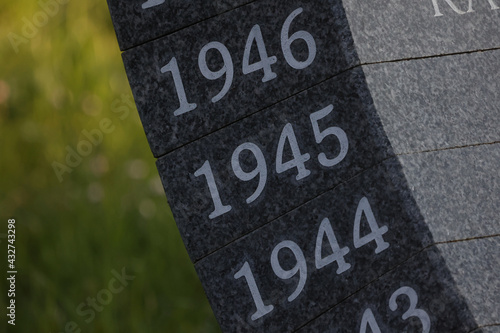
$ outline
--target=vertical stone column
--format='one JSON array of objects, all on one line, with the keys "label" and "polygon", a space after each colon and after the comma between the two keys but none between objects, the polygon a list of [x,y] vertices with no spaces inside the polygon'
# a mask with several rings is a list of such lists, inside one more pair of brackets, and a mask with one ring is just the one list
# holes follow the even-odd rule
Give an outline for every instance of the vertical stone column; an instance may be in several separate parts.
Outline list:
[{"label": "vertical stone column", "polygon": [[500,83],[498,73],[500,66],[499,10],[495,1],[439,0],[416,2],[397,0],[245,1],[191,1],[157,0],[121,2],[108,0],[130,85],[178,228],[223,332],[463,332],[494,332],[500,326],[500,261],[498,204],[500,197]]}]

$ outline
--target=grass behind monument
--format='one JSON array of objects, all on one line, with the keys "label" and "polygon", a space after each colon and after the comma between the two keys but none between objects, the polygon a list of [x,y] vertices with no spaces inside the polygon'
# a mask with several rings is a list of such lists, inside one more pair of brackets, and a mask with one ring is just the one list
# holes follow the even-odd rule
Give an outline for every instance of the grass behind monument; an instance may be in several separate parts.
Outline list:
[{"label": "grass behind monument", "polygon": [[[0,200],[2,269],[7,270],[7,218],[16,218],[16,326],[7,325],[5,316],[1,319],[8,332],[106,332],[217,332],[218,328],[195,272],[184,248],[161,187],[155,165],[135,108],[128,105],[131,95],[105,0],[45,2],[19,1],[0,4],[0,22],[2,37],[0,44],[0,145],[2,154],[0,164]],[[4,310],[7,305],[6,280],[2,279],[0,305]],[[115,277],[123,273],[134,279],[122,283]]]}]

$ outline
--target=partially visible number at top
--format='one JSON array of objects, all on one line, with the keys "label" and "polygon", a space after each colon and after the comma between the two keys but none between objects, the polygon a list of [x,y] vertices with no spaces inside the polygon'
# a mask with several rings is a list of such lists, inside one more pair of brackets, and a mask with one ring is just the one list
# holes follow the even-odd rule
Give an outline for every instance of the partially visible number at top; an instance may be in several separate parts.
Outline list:
[{"label": "partially visible number at top", "polygon": [[[218,80],[224,76],[225,80],[224,84],[220,91],[210,99],[212,103],[216,103],[225,97],[232,85],[235,71],[232,57],[229,51],[225,45],[217,41],[212,41],[203,46],[198,55],[198,66],[201,73],[207,80]],[[297,70],[305,69],[313,63],[317,52],[316,43],[313,37],[309,32],[301,30],[290,35],[290,27],[293,21],[299,14],[303,12],[303,8],[298,8],[289,15],[282,26],[280,42],[284,57],[289,66]],[[264,83],[273,80],[278,76],[272,69],[272,65],[276,64],[278,60],[276,56],[269,56],[265,44],[260,26],[256,23],[249,33],[243,53],[242,66],[242,73],[245,75],[262,75],[261,81]],[[179,103],[179,107],[173,112],[174,116],[178,116],[194,110],[198,107],[196,103],[189,103],[176,59],[174,56],[167,65],[163,66],[160,70],[161,73],[171,72],[173,78],[176,92]],[[308,51],[308,55],[306,60],[302,61],[297,60],[292,53],[291,44],[298,40],[302,40],[306,43]],[[210,69],[207,63],[207,53],[213,50],[217,51],[222,58],[223,64],[218,70],[214,71]],[[162,4],[165,0],[149,0],[143,4],[141,8],[145,9]],[[255,46],[260,60],[252,63],[250,63],[251,54]]]},{"label": "partially visible number at top", "polygon": [[142,4],[142,8],[145,9],[147,9],[153,7],[163,4],[166,1],[164,0],[148,0]]}]

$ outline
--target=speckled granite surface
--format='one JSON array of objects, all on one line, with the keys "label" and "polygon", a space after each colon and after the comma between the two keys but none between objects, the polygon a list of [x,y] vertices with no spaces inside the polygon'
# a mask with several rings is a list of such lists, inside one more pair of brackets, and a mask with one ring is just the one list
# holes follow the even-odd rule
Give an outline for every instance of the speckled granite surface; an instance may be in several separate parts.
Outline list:
[{"label": "speckled granite surface", "polygon": [[[122,49],[125,66],[147,137],[154,155],[178,227],[214,310],[224,332],[475,332],[494,333],[500,326],[500,243],[498,203],[500,199],[500,66],[499,3],[495,0],[433,0],[418,2],[397,0],[362,2],[355,0],[294,1],[215,1],[209,3],[169,1],[139,12],[140,1],[124,4],[108,0]],[[211,101],[223,88],[226,75],[212,81],[201,74],[199,51],[208,43],[230,52],[230,61],[212,48],[206,55],[207,67],[215,73],[225,64],[234,69],[231,85],[220,101]],[[262,67],[244,75],[242,61],[251,29],[257,37],[256,23],[264,37],[262,46],[253,41],[250,64],[268,56],[274,77],[264,81]],[[291,55],[302,62],[311,54],[310,46],[301,38],[312,35],[317,51],[313,61],[303,69],[292,68],[283,48],[283,24],[293,12],[289,34],[299,38],[291,44]],[[193,110],[178,116],[173,114],[181,102],[179,91],[185,91],[187,102],[197,104]],[[336,165],[324,166],[324,161],[342,155],[341,146],[347,152]],[[279,171],[278,156],[289,163]],[[216,206],[224,212],[211,217]]]},{"label": "speckled granite surface", "polygon": [[496,325],[500,325],[500,280],[498,274],[500,270],[500,236],[481,239],[476,239],[464,242],[460,242],[441,244],[438,247],[446,263],[446,266],[453,277],[459,293],[466,301],[470,312],[479,326]]},{"label": "speckled granite surface", "polygon": [[442,242],[488,236],[500,234],[500,222],[498,208],[500,201],[500,143],[401,156],[399,160],[402,165],[406,179],[419,208],[420,213],[424,218],[436,242]]}]

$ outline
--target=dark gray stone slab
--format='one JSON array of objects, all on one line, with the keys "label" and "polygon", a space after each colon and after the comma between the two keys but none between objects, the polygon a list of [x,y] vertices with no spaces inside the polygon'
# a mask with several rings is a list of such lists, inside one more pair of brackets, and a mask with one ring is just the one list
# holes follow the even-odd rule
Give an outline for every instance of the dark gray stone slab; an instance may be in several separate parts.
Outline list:
[{"label": "dark gray stone slab", "polygon": [[400,154],[483,143],[500,141],[500,83],[498,79],[498,68],[500,68],[500,50],[409,61],[363,66],[368,86],[376,108],[395,153]]},{"label": "dark gray stone slab", "polygon": [[167,34],[229,10],[234,8],[255,1],[249,0],[213,0],[209,1],[201,0],[192,0],[188,1],[178,0],[129,0],[125,1],[115,0],[107,0],[118,41],[121,50],[125,50]]},{"label": "dark gray stone slab", "polygon": [[[371,105],[364,83],[364,78],[359,68],[343,74],[282,102],[270,108],[174,151],[159,159],[157,164],[173,214],[191,258],[195,261],[330,189],[390,156],[391,152]],[[237,148],[246,143],[251,143],[256,151],[261,151],[264,161],[259,164],[267,169],[265,186],[256,200],[247,201],[259,187],[259,175],[249,181],[242,181],[237,177],[232,165],[232,157]],[[304,157],[302,171],[295,167],[283,172],[277,172],[277,155],[281,133],[286,126],[293,128],[300,154]],[[318,145],[309,115],[330,106],[332,112],[316,122],[322,134],[343,130],[349,145],[341,144],[336,135],[328,135]],[[250,173],[258,167],[256,157],[248,149],[236,154],[245,172]],[[212,195],[207,179],[207,160],[210,165],[218,193]],[[284,140],[283,163],[294,160],[289,140]],[[321,162],[319,156],[323,153],[331,160],[340,156],[338,162],[330,167]],[[228,205],[232,208],[223,214],[213,214],[217,206],[228,210]],[[341,155],[341,147],[347,148],[346,154]],[[205,165],[205,172],[198,171]],[[218,206],[214,197],[221,201]],[[298,151],[295,160],[300,160]]]},{"label": "dark gray stone slab", "polygon": [[[500,26],[500,0],[429,0],[425,1],[391,0],[376,0],[368,2],[360,0],[345,0],[343,2],[358,54],[362,63],[368,63],[385,61],[481,50],[500,47],[500,37],[498,33]],[[467,13],[459,14],[452,9],[449,4],[453,4],[458,11]],[[436,16],[435,4],[443,16]],[[468,12],[471,1],[473,12]]]},{"label": "dark gray stone slab", "polygon": [[404,173],[413,197],[436,242],[451,241],[500,234],[499,212],[498,205],[500,201],[500,143],[486,145],[400,156],[399,160],[402,165]]},{"label": "dark gray stone slab", "polygon": [[[479,327],[486,325],[498,324],[500,304],[500,288],[497,277],[500,272],[500,248],[499,237],[486,239],[478,239],[464,242],[441,244],[427,249],[398,268],[392,271],[305,326],[300,332],[365,332],[360,329],[363,316],[368,319],[367,309],[370,309],[380,330],[375,329],[373,323],[371,332],[425,332],[422,322],[426,322],[429,328],[428,332],[470,332]],[[403,314],[411,307],[409,300],[413,298],[416,310],[409,314],[410,318],[402,319]],[[391,298],[395,298],[396,302],[391,305]],[[411,314],[421,316],[411,318]],[[369,327],[366,332],[370,332]]]},{"label": "dark gray stone slab", "polygon": [[[340,72],[357,64],[347,25],[340,1],[303,2],[298,0],[280,1],[265,0],[250,4],[122,53],[123,59],[138,110],[153,154],[157,157],[258,111],[327,79]],[[226,60],[227,68],[234,68],[232,83],[225,96],[213,103],[213,98],[219,95],[225,84],[226,74],[215,80],[205,78],[199,67],[199,52],[210,42],[222,43],[229,52],[233,66]],[[261,69],[243,75],[243,59],[249,33],[257,23],[260,27],[268,57],[276,57],[270,67],[275,76],[268,72],[269,78],[263,81],[265,72]],[[182,91],[178,82],[177,88],[172,74],[173,60],[175,57],[187,101],[195,109],[178,115],[174,114],[181,105],[176,88]],[[220,52],[212,48],[206,54],[210,70],[215,72],[223,68],[224,62]],[[289,32],[284,34],[285,38],[292,37],[290,47],[282,49],[281,31],[288,16],[290,25]],[[261,60],[255,41],[251,49],[249,64],[254,64]],[[170,63],[170,70],[160,70]],[[309,38],[310,47],[302,38]],[[306,64],[294,64],[293,59]],[[219,44],[212,44],[220,48],[225,49]],[[312,52],[314,43],[316,52]],[[296,12],[301,7],[303,12]]]},{"label": "dark gray stone slab", "polygon": [[[433,242],[429,233],[415,206],[409,209],[407,202],[412,201],[396,159],[391,159],[367,171],[319,197],[203,259],[195,265],[212,307],[224,332],[291,332],[329,309]],[[333,262],[323,267],[316,265],[316,252],[319,229],[326,216],[340,247],[344,249],[345,261],[350,267],[339,269],[345,265]],[[280,243],[286,247],[278,252],[278,263],[286,270],[294,269],[298,261],[286,246],[292,242],[299,248],[298,253],[303,253],[302,267],[307,267],[306,277],[303,289],[293,301],[288,300],[300,283],[299,274],[289,279],[278,278],[271,263],[273,254]],[[234,278],[246,263],[251,271],[264,305],[273,306],[273,310],[259,318],[251,318],[258,309],[245,277]],[[378,241],[373,240],[363,245],[355,241],[356,216],[361,217],[359,227],[361,237],[370,234],[369,217],[359,210],[360,204],[365,198],[373,214],[373,230],[381,229]],[[322,256],[326,257],[333,252],[326,238],[323,234]]]}]

